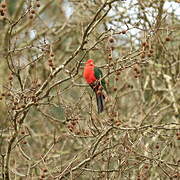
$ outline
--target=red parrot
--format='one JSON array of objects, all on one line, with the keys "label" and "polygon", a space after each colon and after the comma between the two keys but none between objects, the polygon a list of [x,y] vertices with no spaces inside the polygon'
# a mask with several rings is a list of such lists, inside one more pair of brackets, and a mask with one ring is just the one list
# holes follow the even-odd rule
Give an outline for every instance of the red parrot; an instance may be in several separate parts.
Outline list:
[{"label": "red parrot", "polygon": [[103,89],[106,90],[106,86],[105,81],[104,79],[100,80],[103,76],[102,72],[99,68],[94,65],[94,61],[91,59],[89,59],[85,64],[83,76],[88,84],[89,84],[91,88],[92,88],[96,95],[96,99],[97,103],[98,113],[101,113],[104,109],[104,103],[105,97],[102,91]]}]

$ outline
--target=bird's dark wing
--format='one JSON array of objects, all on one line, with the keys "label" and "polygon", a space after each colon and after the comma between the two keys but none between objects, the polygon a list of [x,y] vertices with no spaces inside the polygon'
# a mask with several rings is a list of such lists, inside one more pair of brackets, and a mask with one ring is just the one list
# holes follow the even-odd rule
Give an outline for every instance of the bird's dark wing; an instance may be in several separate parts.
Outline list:
[{"label": "bird's dark wing", "polygon": [[[99,79],[103,77],[103,73],[102,72],[98,67],[94,67],[94,74],[97,80],[98,79]],[[102,85],[105,91],[107,91],[106,86],[106,84],[104,79],[101,80],[101,85]]]}]

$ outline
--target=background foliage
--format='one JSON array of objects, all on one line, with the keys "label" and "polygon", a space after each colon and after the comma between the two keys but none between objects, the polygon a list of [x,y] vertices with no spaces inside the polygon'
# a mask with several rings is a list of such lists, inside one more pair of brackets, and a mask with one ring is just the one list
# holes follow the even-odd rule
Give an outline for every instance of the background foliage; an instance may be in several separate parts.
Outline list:
[{"label": "background foliage", "polygon": [[[177,10],[180,6],[178,1],[150,0],[61,0],[7,0],[0,3],[0,89],[1,93],[0,100],[0,179],[69,179],[73,180],[100,179],[170,179],[180,177],[179,171],[180,161],[178,154],[180,153],[179,143],[180,137],[180,90],[180,22]],[[102,113],[97,115],[95,96],[82,77],[84,62],[90,58],[94,59],[97,66],[102,69],[107,84],[108,92],[106,100],[106,110]]]}]

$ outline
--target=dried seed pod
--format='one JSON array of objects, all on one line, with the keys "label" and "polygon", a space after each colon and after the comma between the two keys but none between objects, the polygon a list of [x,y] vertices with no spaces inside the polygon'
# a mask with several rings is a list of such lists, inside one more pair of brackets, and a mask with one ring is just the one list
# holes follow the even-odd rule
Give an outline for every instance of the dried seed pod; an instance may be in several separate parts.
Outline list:
[{"label": "dried seed pod", "polygon": [[51,52],[50,55],[52,57],[54,57],[54,53]]},{"label": "dried seed pod", "polygon": [[4,9],[2,8],[0,8],[0,12],[4,12]]},{"label": "dried seed pod", "polygon": [[111,37],[110,36],[108,40],[110,43],[114,43],[115,41],[115,40],[112,36]]},{"label": "dried seed pod", "polygon": [[172,39],[170,37],[166,37],[165,39],[166,41],[170,41]]},{"label": "dried seed pod", "polygon": [[159,144],[156,144],[155,148],[158,149],[159,149],[160,145],[159,147]]},{"label": "dried seed pod", "polygon": [[27,141],[23,141],[23,144],[27,144]]},{"label": "dried seed pod", "polygon": [[144,59],[146,57],[145,53],[142,53],[140,57],[142,58],[140,59]]},{"label": "dried seed pod", "polygon": [[121,124],[121,123],[118,119],[115,123],[116,126],[120,126]]},{"label": "dried seed pod", "polygon": [[25,104],[24,104],[20,106],[22,107],[20,108],[25,108]]},{"label": "dried seed pod", "polygon": [[108,59],[111,60],[112,60],[112,56],[113,55],[109,54]]},{"label": "dried seed pod", "polygon": [[114,79],[117,81],[120,79],[117,77]]},{"label": "dried seed pod", "polygon": [[122,34],[126,34],[127,31],[126,30],[122,30],[121,32]]},{"label": "dried seed pod", "polygon": [[134,78],[138,78],[139,76],[138,75],[134,75]]},{"label": "dried seed pod", "polygon": [[148,42],[142,42],[142,46],[144,46],[145,47],[147,43]]},{"label": "dried seed pod", "polygon": [[21,131],[21,134],[24,135],[25,133],[25,131]]},{"label": "dried seed pod", "polygon": [[44,174],[45,173],[49,171],[47,169],[43,169]]},{"label": "dried seed pod", "polygon": [[9,92],[8,91],[7,96],[11,96],[11,92]]},{"label": "dried seed pod", "polygon": [[35,10],[33,8],[30,12],[31,14],[35,14]]},{"label": "dried seed pod", "polygon": [[150,53],[152,54],[154,52],[153,49],[150,49],[149,52]]},{"label": "dried seed pod", "polygon": [[116,75],[119,76],[121,74],[120,71],[117,71]]},{"label": "dried seed pod", "polygon": [[48,62],[51,63],[52,63],[52,59],[48,59]]},{"label": "dried seed pod", "polygon": [[76,124],[75,120],[74,122],[73,120],[71,123],[72,126],[75,126]]},{"label": "dried seed pod", "polygon": [[13,76],[11,74],[8,78],[10,81],[13,80]]},{"label": "dried seed pod", "polygon": [[19,103],[16,101],[15,100],[14,105],[17,105]]},{"label": "dried seed pod", "polygon": [[39,8],[40,7],[40,3],[38,2],[37,1],[36,7]]},{"label": "dried seed pod", "polygon": [[29,16],[29,19],[33,19],[34,17],[33,13],[32,15],[31,13]]},{"label": "dried seed pod", "polygon": [[115,87],[112,89],[116,92],[117,91],[117,87]]},{"label": "dried seed pod", "polygon": [[7,6],[5,2],[2,2],[1,5],[1,6],[4,10]]},{"label": "dried seed pod", "polygon": [[47,64],[51,67],[53,67],[54,66],[52,62],[50,62]]}]

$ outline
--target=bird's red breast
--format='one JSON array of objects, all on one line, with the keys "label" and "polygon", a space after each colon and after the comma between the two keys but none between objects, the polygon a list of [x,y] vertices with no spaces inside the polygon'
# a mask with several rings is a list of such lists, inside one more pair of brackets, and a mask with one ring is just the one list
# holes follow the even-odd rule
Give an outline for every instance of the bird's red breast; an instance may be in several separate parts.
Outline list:
[{"label": "bird's red breast", "polygon": [[94,61],[91,59],[89,59],[85,64],[83,76],[88,84],[90,84],[96,81],[96,78],[94,74],[94,66],[95,68]]}]

